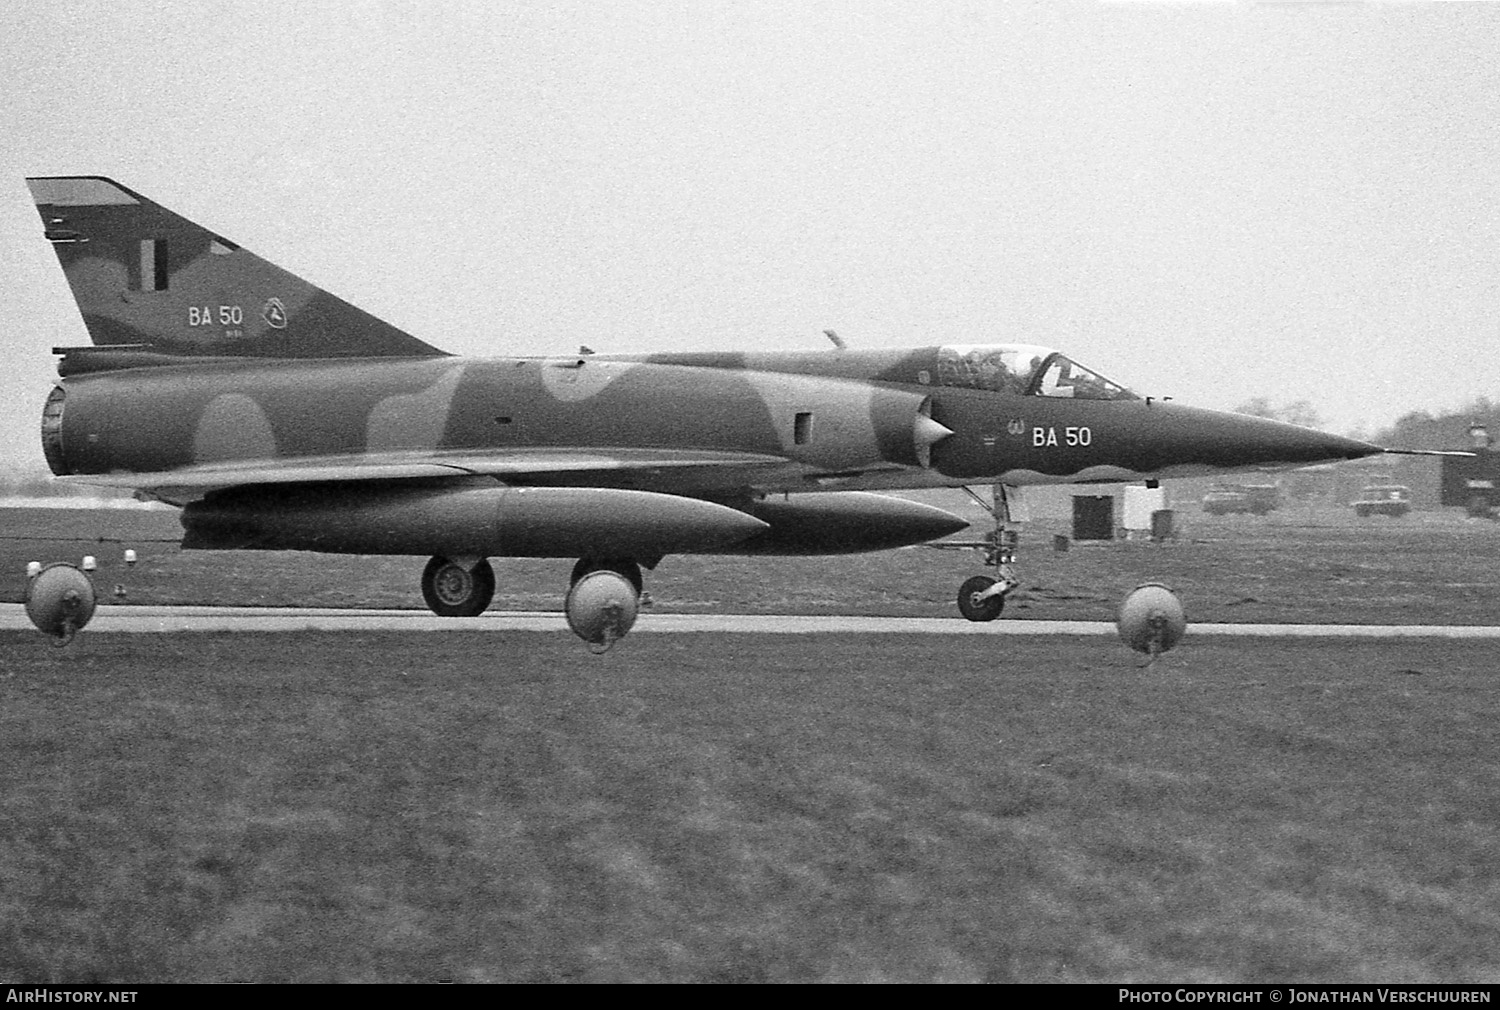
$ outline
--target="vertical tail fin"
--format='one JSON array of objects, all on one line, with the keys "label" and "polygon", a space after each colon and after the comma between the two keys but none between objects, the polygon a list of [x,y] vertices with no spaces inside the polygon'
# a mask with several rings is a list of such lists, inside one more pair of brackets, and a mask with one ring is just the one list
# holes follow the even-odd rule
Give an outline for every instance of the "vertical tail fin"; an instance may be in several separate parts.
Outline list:
[{"label": "vertical tail fin", "polygon": [[117,347],[127,345],[169,355],[310,358],[384,356],[432,356],[444,353],[105,177],[31,177],[27,182],[44,223],[45,236],[53,244],[94,345]]}]

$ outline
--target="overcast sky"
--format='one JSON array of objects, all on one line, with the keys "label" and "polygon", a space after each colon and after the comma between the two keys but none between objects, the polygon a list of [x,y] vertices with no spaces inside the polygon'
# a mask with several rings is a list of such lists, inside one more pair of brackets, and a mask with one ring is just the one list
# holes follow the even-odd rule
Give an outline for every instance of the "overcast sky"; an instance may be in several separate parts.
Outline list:
[{"label": "overcast sky", "polygon": [[1051,344],[1138,391],[1225,410],[1254,397],[1312,401],[1330,430],[1377,429],[1410,410],[1454,408],[1481,394],[1500,398],[1500,5],[837,3],[499,3],[69,4],[31,1],[0,6],[0,463],[39,466],[38,415],[55,367],[49,347],[88,340],[23,183],[25,175],[105,174],[444,349],[476,355],[703,348],[825,348],[824,327],[857,346],[1018,341]]}]

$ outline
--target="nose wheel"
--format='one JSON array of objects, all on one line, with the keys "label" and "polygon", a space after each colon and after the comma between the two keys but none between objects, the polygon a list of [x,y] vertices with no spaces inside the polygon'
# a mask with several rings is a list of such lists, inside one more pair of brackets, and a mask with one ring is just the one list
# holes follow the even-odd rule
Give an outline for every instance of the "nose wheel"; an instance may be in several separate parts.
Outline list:
[{"label": "nose wheel", "polygon": [[998,591],[999,581],[988,576],[975,576],[966,580],[959,589],[957,603],[962,616],[973,622],[984,622],[993,620],[999,617],[1004,607],[1004,594]]}]

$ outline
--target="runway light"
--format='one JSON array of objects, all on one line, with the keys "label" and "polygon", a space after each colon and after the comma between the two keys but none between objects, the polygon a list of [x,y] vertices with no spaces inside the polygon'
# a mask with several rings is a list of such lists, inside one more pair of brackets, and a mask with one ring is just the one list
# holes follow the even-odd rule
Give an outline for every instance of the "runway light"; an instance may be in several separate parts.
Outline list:
[{"label": "runway light", "polygon": [[1158,583],[1146,583],[1133,590],[1121,604],[1117,620],[1117,630],[1122,640],[1133,649],[1146,654],[1153,659],[1170,650],[1179,642],[1186,630],[1186,622],[1180,599],[1168,588]]},{"label": "runway light", "polygon": [[126,549],[124,552],[124,562],[128,565],[134,565],[138,560],[136,551],[133,549]]},{"label": "runway light", "polygon": [[47,566],[27,587],[25,603],[27,615],[39,630],[53,637],[56,645],[66,645],[78,630],[87,625],[94,612],[96,601],[91,581],[78,569],[68,564],[60,563]]},{"label": "runway light", "polygon": [[97,562],[95,557],[91,555],[87,555],[83,557],[80,568],[84,571],[89,572],[97,569]]},{"label": "runway light", "polygon": [[26,570],[28,579],[34,578],[39,574],[42,569],[41,563],[37,561],[32,561],[27,563]]}]

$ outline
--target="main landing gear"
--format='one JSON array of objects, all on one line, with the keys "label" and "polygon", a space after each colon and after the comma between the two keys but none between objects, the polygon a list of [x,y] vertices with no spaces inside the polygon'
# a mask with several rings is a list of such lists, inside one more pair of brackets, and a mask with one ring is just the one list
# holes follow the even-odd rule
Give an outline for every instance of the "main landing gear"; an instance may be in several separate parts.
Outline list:
[{"label": "main landing gear", "polygon": [[[641,604],[643,580],[640,565],[632,559],[610,559],[582,558],[574,565],[564,606],[569,627],[596,652],[607,651],[634,626]],[[490,605],[496,585],[493,569],[486,559],[436,557],[429,560],[421,578],[422,594],[429,608],[439,616],[462,617],[477,616]]]},{"label": "main landing gear", "polygon": [[456,617],[477,616],[487,608],[492,599],[496,583],[493,569],[486,559],[452,559],[434,556],[427,564],[422,576],[421,585],[424,599],[430,609],[439,616]]},{"label": "main landing gear", "polygon": [[1003,610],[1006,596],[1020,585],[1013,568],[1020,534],[1013,528],[1012,497],[1019,493],[1015,488],[1008,491],[1004,485],[995,484],[991,503],[968,487],[961,488],[995,520],[995,530],[975,545],[985,553],[985,565],[996,569],[996,577],[977,575],[968,579],[961,585],[957,599],[959,611],[966,619],[976,622],[992,621],[999,617]]},{"label": "main landing gear", "polygon": [[632,559],[604,559],[582,558],[575,564],[570,577],[570,585],[576,584],[583,577],[593,571],[612,571],[629,581],[638,595],[643,590],[643,577],[640,565]]}]

